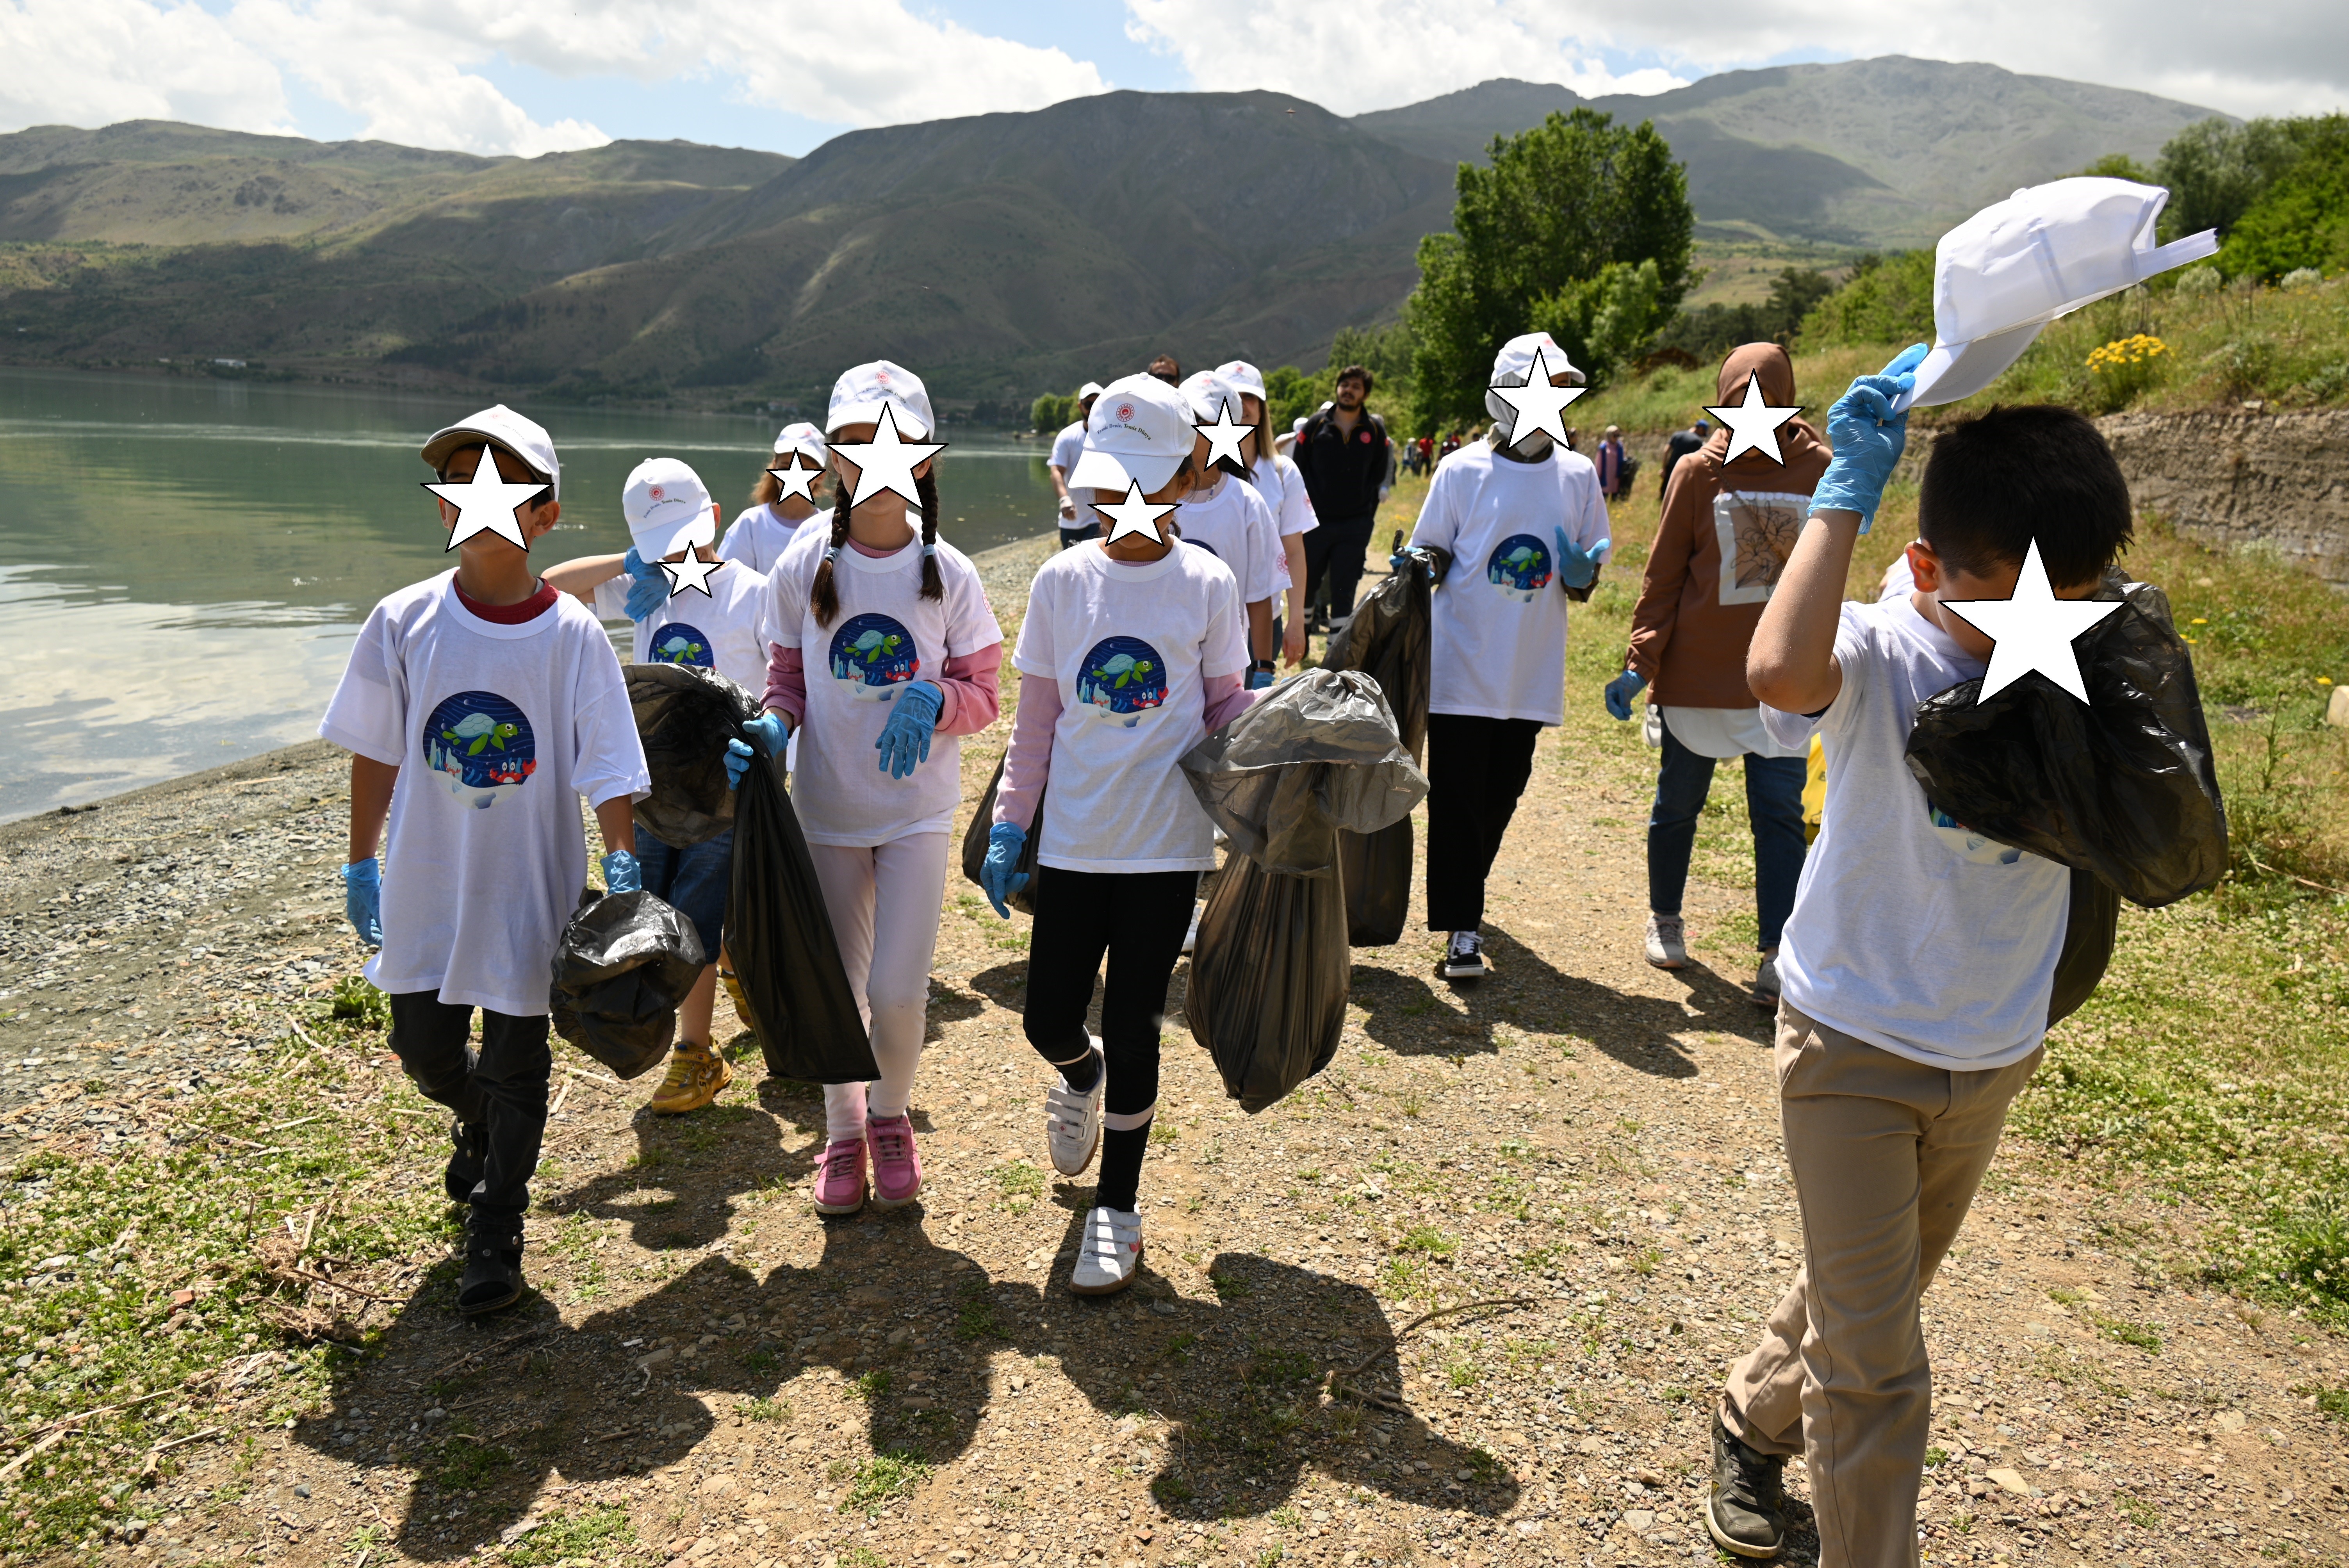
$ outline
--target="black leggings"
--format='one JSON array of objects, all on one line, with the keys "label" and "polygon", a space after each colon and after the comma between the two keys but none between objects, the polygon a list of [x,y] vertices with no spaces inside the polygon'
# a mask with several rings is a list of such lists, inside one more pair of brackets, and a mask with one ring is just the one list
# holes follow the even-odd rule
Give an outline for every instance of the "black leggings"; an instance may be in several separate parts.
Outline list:
[{"label": "black leggings", "polygon": [[1023,1024],[1028,1039],[1049,1063],[1067,1063],[1082,1057],[1089,1048],[1086,1017],[1097,976],[1107,958],[1101,1030],[1106,1060],[1105,1113],[1119,1119],[1145,1115],[1157,1100],[1160,1045],[1168,987],[1193,912],[1200,873],[1194,872],[1100,873],[1039,867]]},{"label": "black leggings", "polygon": [[1486,880],[1517,803],[1528,781],[1535,746],[1541,727],[1535,721],[1433,713],[1428,717],[1427,751],[1428,799],[1427,896],[1429,928],[1441,931],[1475,930],[1483,919]]},{"label": "black leggings", "polygon": [[483,1175],[471,1206],[479,1224],[518,1223],[529,1202],[528,1181],[538,1165],[548,1111],[551,1067],[548,1016],[515,1016],[482,1008],[481,1046],[477,1053],[467,1045],[473,1008],[441,1003],[434,992],[390,995],[390,1047],[423,1096],[452,1110],[460,1122],[482,1130],[486,1147]]}]

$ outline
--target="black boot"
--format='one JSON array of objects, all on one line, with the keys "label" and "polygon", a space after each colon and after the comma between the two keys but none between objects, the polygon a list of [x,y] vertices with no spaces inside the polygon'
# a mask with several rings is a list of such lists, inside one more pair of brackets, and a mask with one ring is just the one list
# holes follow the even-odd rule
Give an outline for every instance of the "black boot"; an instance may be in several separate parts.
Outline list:
[{"label": "black boot", "polygon": [[484,1215],[477,1209],[468,1225],[464,1268],[459,1283],[457,1306],[466,1315],[481,1315],[509,1307],[521,1298],[524,1286],[521,1265],[523,1240],[523,1224],[519,1216],[505,1220]]},{"label": "black boot", "polygon": [[1712,1478],[1704,1514],[1709,1534],[1721,1548],[1737,1555],[1759,1559],[1777,1554],[1783,1545],[1785,1528],[1785,1458],[1762,1455],[1730,1434],[1716,1411],[1712,1427],[1713,1460]]},{"label": "black boot", "polygon": [[450,1202],[469,1204],[485,1172],[486,1138],[482,1125],[457,1119],[451,1125],[452,1151],[444,1171],[444,1188]]}]

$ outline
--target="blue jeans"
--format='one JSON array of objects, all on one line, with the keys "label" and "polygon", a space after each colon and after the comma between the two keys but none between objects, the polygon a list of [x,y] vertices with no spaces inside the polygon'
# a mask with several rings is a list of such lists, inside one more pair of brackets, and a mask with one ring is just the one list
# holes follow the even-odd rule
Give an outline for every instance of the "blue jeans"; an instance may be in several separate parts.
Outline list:
[{"label": "blue jeans", "polygon": [[[1750,754],[1744,758],[1747,805],[1754,843],[1758,947],[1765,952],[1775,948],[1793,904],[1806,854],[1801,800],[1807,769],[1805,758],[1767,758]],[[1699,755],[1679,743],[1666,724],[1659,779],[1649,826],[1648,852],[1651,911],[1668,915],[1680,914],[1699,819],[1713,780],[1716,759]]]},{"label": "blue jeans", "polygon": [[733,833],[730,828],[708,841],[683,849],[676,848],[640,830],[636,848],[644,889],[675,907],[694,926],[703,946],[706,964],[717,964],[730,892]]}]

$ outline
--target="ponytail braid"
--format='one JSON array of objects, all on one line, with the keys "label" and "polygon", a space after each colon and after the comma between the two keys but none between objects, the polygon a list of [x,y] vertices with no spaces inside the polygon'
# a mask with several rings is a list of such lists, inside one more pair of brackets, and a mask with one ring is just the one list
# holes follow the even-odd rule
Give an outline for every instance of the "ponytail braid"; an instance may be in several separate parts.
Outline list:
[{"label": "ponytail braid", "polygon": [[944,598],[943,582],[936,561],[937,530],[939,502],[934,468],[916,477],[922,517],[921,541],[923,556],[921,598],[937,602]]},{"label": "ponytail braid", "polygon": [[811,584],[810,604],[820,625],[828,627],[839,611],[838,596],[834,578],[835,562],[848,537],[851,489],[846,483],[834,486],[836,498],[828,548]]}]

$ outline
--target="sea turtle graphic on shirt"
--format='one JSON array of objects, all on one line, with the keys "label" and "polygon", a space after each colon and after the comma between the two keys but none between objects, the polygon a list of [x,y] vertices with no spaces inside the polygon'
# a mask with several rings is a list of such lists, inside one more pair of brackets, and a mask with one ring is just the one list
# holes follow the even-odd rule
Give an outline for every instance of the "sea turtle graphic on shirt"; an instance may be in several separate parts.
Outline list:
[{"label": "sea turtle graphic on shirt", "polygon": [[697,627],[679,621],[671,621],[651,634],[648,662],[658,662],[704,668],[715,667],[710,638]]},{"label": "sea turtle graphic on shirt", "polygon": [[1552,578],[1551,547],[1529,534],[1514,534],[1502,541],[1493,551],[1486,567],[1487,581],[1506,596],[1525,603],[1532,603]]},{"label": "sea turtle graphic on shirt", "polygon": [[529,720],[516,705],[496,693],[467,690],[446,698],[432,709],[420,738],[427,767],[445,782],[452,794],[476,809],[486,810],[524,783],[535,771],[534,738]]},{"label": "sea turtle graphic on shirt", "polygon": [[1076,698],[1093,717],[1123,728],[1133,728],[1164,705],[1169,693],[1165,660],[1151,645],[1136,637],[1118,635],[1103,639],[1089,652],[1080,665],[1075,683]]},{"label": "sea turtle graphic on shirt", "polygon": [[918,674],[921,665],[914,636],[903,624],[885,614],[860,614],[845,620],[833,634],[826,655],[830,674],[852,700],[886,702]]}]

